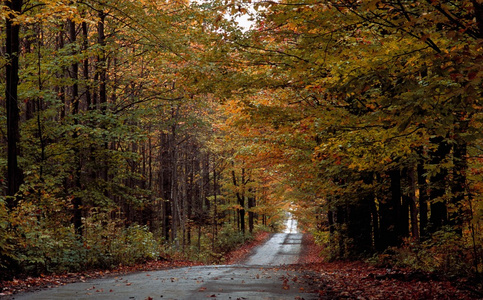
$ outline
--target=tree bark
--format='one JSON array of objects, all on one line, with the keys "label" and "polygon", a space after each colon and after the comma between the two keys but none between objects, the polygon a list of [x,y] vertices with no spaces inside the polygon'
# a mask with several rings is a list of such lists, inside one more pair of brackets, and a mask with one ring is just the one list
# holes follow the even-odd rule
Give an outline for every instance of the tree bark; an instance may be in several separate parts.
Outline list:
[{"label": "tree bark", "polygon": [[99,14],[99,18],[97,30],[98,30],[98,42],[101,48],[100,53],[97,58],[97,73],[99,77],[99,103],[101,111],[105,111],[107,108],[107,92],[106,88],[107,80],[107,60],[105,50],[104,48],[106,44],[105,37],[105,23],[106,13],[100,10]]},{"label": "tree bark", "polygon": [[468,166],[467,161],[467,146],[466,142],[462,136],[467,130],[468,126],[468,120],[465,112],[459,111],[461,112],[456,113],[455,120],[455,142],[453,146],[453,177],[451,189],[452,193],[451,204],[449,216],[449,223],[453,226],[453,230],[461,235],[462,233],[462,227],[466,217],[463,208],[463,202],[466,196],[467,189],[466,174]]},{"label": "tree bark", "polygon": [[[85,82],[85,98],[86,106],[87,110],[91,110],[93,107],[92,108],[92,103],[91,92],[89,84],[89,59],[87,56],[83,61],[83,78]],[[82,45],[82,49],[83,51],[87,51],[89,46],[88,33],[88,27],[87,22],[82,22],[82,39],[83,37]]]},{"label": "tree bark", "polygon": [[363,182],[366,186],[358,191],[359,196],[356,203],[348,205],[347,236],[353,242],[348,246],[349,255],[352,256],[367,255],[371,253],[373,248],[372,238],[371,215],[371,207],[374,202],[374,194],[370,188],[369,189],[365,188],[372,183],[372,173],[367,173],[362,175]]},{"label": "tree bark", "polygon": [[417,204],[416,191],[417,185],[416,181],[415,168],[412,166],[407,169],[407,176],[409,185],[408,190],[408,195],[407,195],[409,203],[411,222],[411,234],[413,239],[418,241],[420,238],[419,234],[418,217]]},{"label": "tree bark", "polygon": [[6,101],[7,125],[7,137],[8,141],[7,150],[8,159],[7,168],[7,195],[8,196],[7,204],[9,208],[13,208],[17,205],[18,201],[15,196],[19,190],[20,186],[23,182],[23,173],[18,164],[18,158],[20,154],[19,145],[20,136],[19,127],[18,89],[19,79],[19,63],[20,41],[19,33],[20,31],[20,25],[14,21],[14,14],[20,14],[23,2],[22,0],[12,0],[6,2],[7,7],[12,11],[6,17],[6,58],[8,62],[5,67],[6,69],[6,87],[5,91]]},{"label": "tree bark", "polygon": [[248,198],[248,210],[249,208],[248,217],[249,233],[252,234],[254,230],[254,226],[255,214],[252,209],[256,206],[256,199],[254,195],[250,195]]},{"label": "tree bark", "polygon": [[439,168],[438,172],[430,178],[430,209],[431,209],[429,229],[431,233],[433,233],[439,230],[448,223],[447,212],[447,204],[444,198],[446,190],[446,182],[448,175],[448,170],[444,167],[440,167],[450,152],[451,146],[446,142],[442,136],[431,138],[431,143],[436,146],[436,150],[431,151],[431,165],[435,168]]},{"label": "tree bark", "polygon": [[[241,187],[238,184],[234,168],[232,171],[232,178],[233,184],[236,190],[235,194],[236,194],[237,201],[240,206],[240,207],[238,211],[238,215],[239,229],[244,235],[245,233],[245,211],[244,207],[245,207],[244,195],[237,189]],[[241,184],[243,184],[244,180],[244,168],[242,168],[242,173]]]},{"label": "tree bark", "polygon": [[[428,216],[428,197],[429,199],[428,190],[428,185],[426,179],[424,175],[425,171],[424,166],[424,160],[421,156],[418,161],[417,170],[417,176],[419,195],[419,234],[420,240],[427,238]],[[420,152],[421,154],[422,150],[421,148]]]},{"label": "tree bark", "polygon": [[400,237],[400,231],[399,212],[401,200],[400,169],[396,167],[387,172],[390,180],[388,195],[382,194],[379,205],[380,225],[380,243],[378,246],[378,250],[383,250],[390,247],[399,245]]},{"label": "tree bark", "polygon": [[[73,81],[71,93],[71,97],[72,109],[71,113],[74,117],[74,124],[77,125],[78,123],[76,116],[79,112],[79,97],[78,78],[79,66],[77,62],[73,62],[71,66],[70,75]],[[77,195],[72,199],[73,211],[73,218],[72,218],[75,230],[78,237],[82,237],[82,201],[81,197]],[[74,148],[76,163],[74,181],[74,187],[77,191],[81,191],[81,170],[82,168],[80,155],[80,150],[76,142],[74,142]],[[75,48],[75,44],[77,39],[76,32],[76,24],[70,20],[68,22],[70,43],[73,45],[72,55],[76,55]],[[75,140],[79,138],[78,130],[75,130],[72,137]]]}]

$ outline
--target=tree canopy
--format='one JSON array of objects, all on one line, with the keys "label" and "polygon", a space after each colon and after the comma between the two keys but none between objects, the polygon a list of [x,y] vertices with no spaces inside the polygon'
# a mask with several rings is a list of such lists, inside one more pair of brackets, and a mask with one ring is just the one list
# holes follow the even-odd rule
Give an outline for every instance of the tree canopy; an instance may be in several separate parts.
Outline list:
[{"label": "tree canopy", "polygon": [[[483,220],[482,179],[482,112],[483,4],[477,0],[451,1],[313,0],[251,1],[48,1],[13,0],[2,2],[2,90],[0,161],[2,192],[0,199],[0,266],[8,277],[16,273],[40,274],[123,264],[177,254],[211,263],[257,230],[275,230],[281,226],[284,212],[290,210],[304,227],[329,245],[332,257],[347,258],[367,257],[395,248],[435,256],[434,267],[481,272],[483,257],[481,224]],[[236,17],[250,15],[254,25],[248,30],[240,27]],[[460,250],[457,254],[448,252],[452,246]]]}]

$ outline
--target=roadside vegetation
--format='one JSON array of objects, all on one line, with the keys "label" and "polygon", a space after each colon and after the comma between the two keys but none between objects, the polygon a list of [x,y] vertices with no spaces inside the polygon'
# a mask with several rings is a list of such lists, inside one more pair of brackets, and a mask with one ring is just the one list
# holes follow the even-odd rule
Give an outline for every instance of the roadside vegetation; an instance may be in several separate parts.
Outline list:
[{"label": "roadside vegetation", "polygon": [[[227,262],[226,254],[264,231],[278,231],[287,212],[293,213],[302,228],[323,245],[328,260],[365,260],[386,268],[403,268],[450,278],[481,279],[483,272],[483,138],[482,134],[483,38],[483,7],[480,0],[434,1],[331,0],[241,1],[9,0],[1,3],[0,111],[0,280],[133,266],[150,261],[186,260],[209,264]],[[248,31],[237,24],[237,17],[250,17],[253,25]]]}]

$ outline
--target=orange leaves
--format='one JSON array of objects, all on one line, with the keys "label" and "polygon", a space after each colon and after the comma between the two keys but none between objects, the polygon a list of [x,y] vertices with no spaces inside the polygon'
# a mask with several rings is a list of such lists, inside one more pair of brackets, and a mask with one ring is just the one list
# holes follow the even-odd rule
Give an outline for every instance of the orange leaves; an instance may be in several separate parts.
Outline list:
[{"label": "orange leaves", "polygon": [[[225,258],[225,263],[228,264],[233,264],[240,263],[250,252],[253,248],[261,244],[267,240],[269,238],[270,234],[267,232],[260,232],[255,236],[254,240],[237,248],[237,249],[228,253]],[[259,275],[257,273],[256,278],[259,279]]]},{"label": "orange leaves", "polygon": [[325,257],[320,257],[321,247],[314,244],[313,239],[310,239],[306,236],[303,241],[304,246],[307,252],[300,263],[305,263],[304,269],[312,270],[319,273],[330,289],[320,291],[321,296],[327,296],[329,290],[332,298],[353,298],[376,299],[380,300],[389,299],[477,299],[467,290],[457,288],[461,283],[456,283],[445,280],[432,279],[430,274],[415,273],[404,269],[399,270],[395,269],[377,268],[368,264],[359,261],[349,262],[345,261],[323,262]]}]

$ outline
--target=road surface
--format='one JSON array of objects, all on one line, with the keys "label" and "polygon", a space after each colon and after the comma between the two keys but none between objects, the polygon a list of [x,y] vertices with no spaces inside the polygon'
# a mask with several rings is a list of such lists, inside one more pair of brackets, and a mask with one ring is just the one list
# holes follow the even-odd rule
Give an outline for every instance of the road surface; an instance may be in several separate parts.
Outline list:
[{"label": "road surface", "polygon": [[300,254],[302,234],[296,231],[296,221],[288,218],[285,232],[276,234],[264,244],[254,249],[253,253],[243,264],[237,265],[202,266],[137,273],[123,276],[111,277],[69,284],[45,290],[14,295],[10,299],[22,300],[27,299],[44,299],[48,300],[63,299],[143,299],[210,299],[318,299],[317,295],[312,292],[318,289],[312,285],[311,275],[299,270],[294,266]]}]

